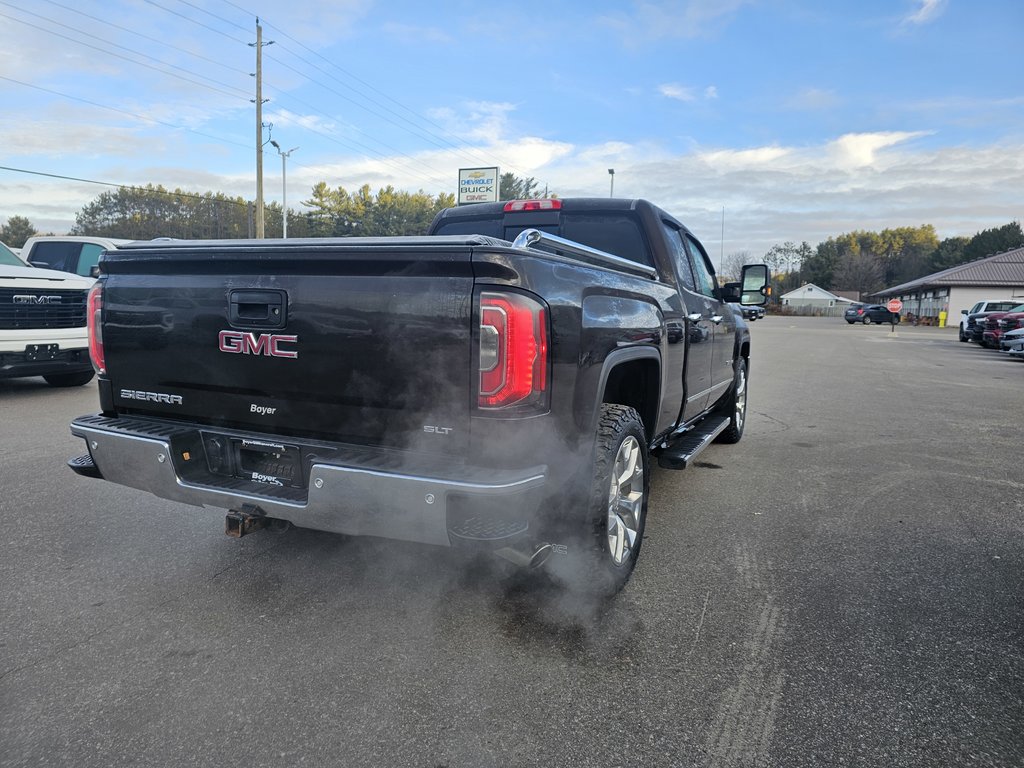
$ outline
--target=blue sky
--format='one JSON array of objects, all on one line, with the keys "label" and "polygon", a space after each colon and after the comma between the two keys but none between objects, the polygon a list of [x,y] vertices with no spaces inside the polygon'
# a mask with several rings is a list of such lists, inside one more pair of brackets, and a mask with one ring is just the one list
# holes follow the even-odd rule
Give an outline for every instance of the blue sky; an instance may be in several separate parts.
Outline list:
[{"label": "blue sky", "polygon": [[[1024,27],[1024,4],[1017,0],[903,0],[824,3],[812,0],[680,0],[672,2],[433,2],[354,0],[271,2],[244,0],[0,0],[0,166],[122,184],[146,184],[255,197],[254,51],[256,16],[264,25],[264,118],[283,149],[297,147],[288,163],[288,203],[296,208],[318,181],[353,189],[365,184],[434,192],[455,190],[458,168],[491,164],[538,180],[560,195],[606,196],[613,167],[616,195],[651,198],[690,225],[713,252],[747,250],[756,255],[782,240],[816,242],[845,231],[931,223],[941,236],[966,235],[1021,218],[1024,207],[1024,75],[1017,52]],[[26,216],[41,229],[66,232],[79,209],[107,187],[0,169],[0,223],[13,214]],[[267,200],[281,200],[280,158],[268,144],[264,161]]]}]

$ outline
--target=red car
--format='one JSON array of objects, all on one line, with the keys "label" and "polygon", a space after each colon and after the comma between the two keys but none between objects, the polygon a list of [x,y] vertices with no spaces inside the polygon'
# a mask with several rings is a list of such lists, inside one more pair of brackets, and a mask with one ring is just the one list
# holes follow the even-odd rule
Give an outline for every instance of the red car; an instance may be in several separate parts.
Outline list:
[{"label": "red car", "polygon": [[981,341],[982,346],[996,349],[1000,349],[1000,339],[1003,333],[1024,326],[1024,303],[1004,312],[997,312],[989,314],[984,320],[985,325]]}]

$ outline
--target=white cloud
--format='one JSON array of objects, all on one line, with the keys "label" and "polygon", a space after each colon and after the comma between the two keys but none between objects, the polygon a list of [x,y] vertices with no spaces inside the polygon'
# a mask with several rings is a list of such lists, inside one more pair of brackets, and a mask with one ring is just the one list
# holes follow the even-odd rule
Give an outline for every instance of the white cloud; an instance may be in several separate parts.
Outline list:
[{"label": "white cloud", "polygon": [[[698,100],[696,89],[676,83],[665,83],[658,86],[658,92],[664,97],[686,103],[694,102]],[[718,92],[716,87],[712,85],[703,89],[702,95],[705,100],[712,100],[718,98]]]},{"label": "white cloud", "polygon": [[917,138],[928,135],[928,132],[877,132],[875,133],[853,133],[844,135],[829,143],[828,147],[829,155],[834,160],[837,167],[846,168],[858,168],[875,165],[877,160],[877,154],[879,150]]},{"label": "white cloud", "polygon": [[903,18],[903,24],[909,24],[920,25],[928,23],[935,20],[944,10],[946,4],[945,0],[918,0],[918,5],[917,9]]},{"label": "white cloud", "polygon": [[659,85],[658,89],[659,93],[668,98],[684,102],[691,102],[695,100],[693,89],[672,83]]},{"label": "white cloud", "polygon": [[296,127],[323,133],[330,133],[338,130],[337,124],[318,115],[300,115],[285,109],[263,111],[263,121],[273,123],[275,129]]}]

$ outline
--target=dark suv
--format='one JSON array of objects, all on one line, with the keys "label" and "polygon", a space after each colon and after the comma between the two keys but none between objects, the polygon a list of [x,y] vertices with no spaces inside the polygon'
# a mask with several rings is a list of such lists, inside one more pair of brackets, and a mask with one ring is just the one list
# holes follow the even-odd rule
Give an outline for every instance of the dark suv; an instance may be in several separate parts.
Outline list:
[{"label": "dark suv", "polygon": [[900,315],[889,311],[885,305],[853,305],[845,311],[844,318],[848,324],[852,324],[856,322],[860,322],[866,325],[873,323],[900,323]]}]

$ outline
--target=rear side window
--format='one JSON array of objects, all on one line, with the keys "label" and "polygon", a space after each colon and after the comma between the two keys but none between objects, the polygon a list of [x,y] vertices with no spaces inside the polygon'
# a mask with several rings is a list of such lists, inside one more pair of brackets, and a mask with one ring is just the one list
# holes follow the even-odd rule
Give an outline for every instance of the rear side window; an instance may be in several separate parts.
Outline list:
[{"label": "rear side window", "polygon": [[104,252],[105,248],[100,245],[87,243],[82,245],[81,252],[77,261],[76,274],[84,276],[90,276],[90,271],[92,267],[97,265],[100,254]]},{"label": "rear side window", "polygon": [[665,231],[666,239],[682,285],[690,291],[694,291],[696,286],[686,250],[684,246],[681,232],[673,226],[663,221],[662,225]]},{"label": "rear side window", "polygon": [[702,294],[709,297],[715,297],[715,283],[711,271],[708,266],[706,258],[700,245],[692,237],[687,236],[686,240],[688,248],[690,252],[694,276],[697,286],[697,290]]}]

